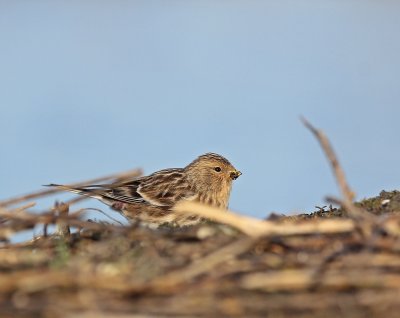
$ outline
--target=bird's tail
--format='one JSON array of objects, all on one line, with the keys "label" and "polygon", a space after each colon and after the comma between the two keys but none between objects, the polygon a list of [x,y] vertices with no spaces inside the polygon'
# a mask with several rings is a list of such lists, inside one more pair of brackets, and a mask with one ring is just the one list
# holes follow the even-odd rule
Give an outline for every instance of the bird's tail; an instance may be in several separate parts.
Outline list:
[{"label": "bird's tail", "polygon": [[56,184],[48,184],[43,186],[51,187],[55,187],[66,191],[85,196],[93,198],[100,200],[104,202],[104,199],[101,192],[102,192],[99,188],[91,186],[85,187],[72,187],[64,185]]}]

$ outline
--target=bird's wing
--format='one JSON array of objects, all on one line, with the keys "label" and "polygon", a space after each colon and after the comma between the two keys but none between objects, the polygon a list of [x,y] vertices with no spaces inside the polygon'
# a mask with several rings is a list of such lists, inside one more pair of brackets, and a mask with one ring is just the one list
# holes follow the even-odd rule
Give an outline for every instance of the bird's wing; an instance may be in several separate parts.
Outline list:
[{"label": "bird's wing", "polygon": [[184,177],[183,169],[165,169],[144,177],[138,178],[130,181],[108,184],[84,186],[85,187],[72,187],[55,184],[47,185],[50,186],[55,186],[74,193],[98,199],[106,204],[111,205],[117,201],[130,204],[141,203],[146,203],[158,206],[172,206],[178,200],[191,197],[194,193],[190,189]]},{"label": "bird's wing", "polygon": [[153,205],[164,206],[172,206],[179,200],[193,197],[194,193],[186,179],[185,174],[183,169],[165,169],[152,174],[142,180],[137,189],[137,193],[145,200]]}]

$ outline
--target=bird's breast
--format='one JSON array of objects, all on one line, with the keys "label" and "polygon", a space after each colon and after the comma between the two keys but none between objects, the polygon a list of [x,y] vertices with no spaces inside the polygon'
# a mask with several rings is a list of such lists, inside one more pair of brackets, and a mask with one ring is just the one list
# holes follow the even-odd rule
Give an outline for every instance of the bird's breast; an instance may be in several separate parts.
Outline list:
[{"label": "bird's breast", "polygon": [[210,189],[206,191],[200,192],[199,191],[196,202],[197,201],[201,203],[218,207],[223,209],[227,209],[230,193],[231,188],[230,187],[226,187],[222,189],[220,189],[217,191]]}]

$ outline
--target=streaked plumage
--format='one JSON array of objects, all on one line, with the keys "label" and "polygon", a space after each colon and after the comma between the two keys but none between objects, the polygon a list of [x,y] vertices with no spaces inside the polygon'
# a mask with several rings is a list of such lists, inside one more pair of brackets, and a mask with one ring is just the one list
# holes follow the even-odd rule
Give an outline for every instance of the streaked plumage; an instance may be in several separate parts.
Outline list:
[{"label": "streaked plumage", "polygon": [[180,226],[193,224],[200,221],[196,216],[178,215],[172,211],[173,205],[182,200],[195,201],[227,209],[233,179],[237,179],[241,174],[226,158],[214,153],[208,153],[200,156],[184,168],[174,168],[161,170],[152,174],[129,181],[98,185],[91,185],[83,187],[73,188],[66,186],[53,184],[49,186],[56,186],[71,192],[95,198],[117,210],[130,219],[138,219],[144,222],[158,225],[166,223]]}]

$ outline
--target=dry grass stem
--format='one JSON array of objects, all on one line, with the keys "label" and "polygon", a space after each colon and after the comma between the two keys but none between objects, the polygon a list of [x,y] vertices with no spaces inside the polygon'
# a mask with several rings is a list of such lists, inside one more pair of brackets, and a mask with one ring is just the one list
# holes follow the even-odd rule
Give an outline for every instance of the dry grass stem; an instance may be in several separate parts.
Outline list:
[{"label": "dry grass stem", "polygon": [[353,202],[354,197],[354,193],[349,186],[345,176],[345,174],[333,149],[328,139],[322,130],[317,129],[307,120],[303,117],[300,117],[303,123],[313,134],[317,139],[329,162],[330,162],[334,176],[338,185],[343,198],[342,200],[337,200],[352,219],[356,220],[356,229],[364,238],[371,238],[376,221],[373,215],[362,209],[356,207]]},{"label": "dry grass stem", "polygon": [[[77,183],[69,184],[71,186],[77,187],[101,182],[105,182],[111,180],[122,180],[140,176],[143,172],[139,169],[134,169],[125,172],[119,173],[114,174],[92,179]],[[20,196],[15,197],[0,201],[0,207],[5,207],[16,204],[33,199],[38,198],[42,198],[46,196],[54,194],[63,190],[57,188],[47,189],[38,191]]]},{"label": "dry grass stem", "polygon": [[222,210],[217,208],[194,202],[182,202],[175,207],[175,211],[182,213],[194,214],[217,222],[225,224],[237,229],[242,232],[251,237],[272,236],[287,236],[294,235],[317,234],[342,233],[347,233],[354,230],[354,221],[347,219],[323,220],[314,220],[311,222],[298,223],[294,224],[286,223],[278,223],[270,221],[266,221],[250,217],[237,214],[230,211]]},{"label": "dry grass stem", "polygon": [[338,185],[343,197],[345,201],[353,201],[354,197],[354,193],[349,186],[346,179],[344,171],[341,166],[337,157],[328,139],[323,131],[314,127],[308,120],[301,116],[302,123],[311,131],[318,141],[326,156],[331,165],[334,174]]},{"label": "dry grass stem", "polygon": [[54,209],[54,212],[58,214],[62,219],[57,222],[57,234],[63,237],[68,237],[70,234],[70,228],[68,224],[63,219],[67,219],[69,211],[69,206],[68,204],[56,202]]}]

